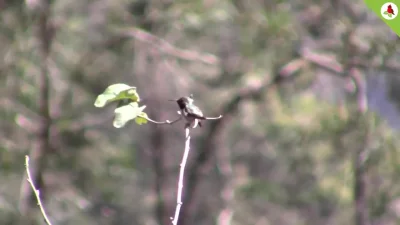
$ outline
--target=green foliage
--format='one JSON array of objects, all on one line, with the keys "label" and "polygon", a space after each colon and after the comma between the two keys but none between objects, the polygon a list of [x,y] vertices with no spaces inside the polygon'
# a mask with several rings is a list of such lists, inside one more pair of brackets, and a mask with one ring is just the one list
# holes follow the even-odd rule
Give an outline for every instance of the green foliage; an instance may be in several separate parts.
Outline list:
[{"label": "green foliage", "polygon": [[137,92],[136,88],[128,85],[119,83],[111,85],[101,94],[97,98],[94,104],[97,107],[101,108],[112,102],[119,101],[121,102],[127,99],[130,103],[129,104],[117,107],[114,112],[115,114],[115,118],[113,122],[113,126],[117,128],[121,128],[125,126],[127,122],[134,119],[138,125],[146,124],[148,120],[147,121],[148,115],[143,111],[146,107],[145,105],[139,106],[138,102],[140,102],[140,97]]},{"label": "green foliage", "polygon": [[129,121],[135,118],[135,122],[140,125],[148,122],[145,118],[143,118],[137,119],[138,116],[146,116],[146,115],[143,111],[146,106],[141,106],[140,108],[138,102],[133,102],[129,104],[115,109],[115,115],[116,115],[113,123],[114,127],[119,128],[123,127]]},{"label": "green foliage", "polygon": [[129,99],[133,101],[134,102],[140,102],[140,98],[136,90],[136,87],[132,87],[128,85],[124,84],[113,84],[108,87],[103,93],[98,96],[94,104],[97,107],[103,107],[107,104],[111,102],[125,99]]}]

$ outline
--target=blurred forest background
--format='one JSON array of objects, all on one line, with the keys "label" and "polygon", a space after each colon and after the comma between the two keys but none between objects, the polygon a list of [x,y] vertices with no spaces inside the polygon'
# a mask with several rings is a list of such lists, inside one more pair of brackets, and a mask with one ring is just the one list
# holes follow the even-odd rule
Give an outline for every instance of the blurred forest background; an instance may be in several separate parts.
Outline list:
[{"label": "blurred forest background", "polygon": [[231,0],[96,0],[42,0],[10,1],[0,0],[0,83],[1,87],[0,156],[0,224],[44,224],[26,178],[24,155],[31,157],[31,171],[53,225],[80,224],[84,225],[111,224],[170,224],[175,209],[178,173],[184,147],[183,123],[168,125],[145,124],[141,126],[131,123],[119,130],[112,126],[114,105],[101,110],[93,106],[95,99],[109,84],[124,83],[136,86],[150,117],[159,121],[176,119],[177,105],[169,100],[194,93],[195,102],[209,116],[225,115],[221,120],[204,122],[204,126],[192,131],[192,148],[185,172],[184,199],[179,225],[240,225],[390,225],[400,223],[400,142],[398,138],[400,98],[400,63],[399,38],[360,1],[328,0]]}]

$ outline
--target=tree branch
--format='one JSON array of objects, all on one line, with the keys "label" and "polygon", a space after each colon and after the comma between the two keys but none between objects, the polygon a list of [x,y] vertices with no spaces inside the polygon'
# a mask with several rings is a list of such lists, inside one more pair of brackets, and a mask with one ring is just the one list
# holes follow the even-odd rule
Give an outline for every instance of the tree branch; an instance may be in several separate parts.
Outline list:
[{"label": "tree branch", "polygon": [[[320,54],[312,51],[312,50],[304,48],[299,51],[301,57],[312,64],[317,66],[335,75],[345,76],[345,70],[344,66],[337,61],[333,56],[329,56],[325,54]],[[397,73],[400,71],[400,66],[396,65],[397,64],[386,59],[383,63],[379,61],[373,61],[363,60],[359,58],[352,57],[347,64],[351,64],[353,66],[364,69],[371,68],[380,68],[390,72]]]},{"label": "tree branch", "polygon": [[183,117],[178,117],[178,118],[172,121],[167,120],[162,122],[163,121],[156,121],[149,118],[148,117],[138,116],[139,117],[143,118],[153,123],[158,124],[173,124],[181,120],[182,118]]},{"label": "tree branch", "polygon": [[207,121],[208,120],[217,120],[223,117],[224,116],[220,115],[217,117],[205,117]]},{"label": "tree branch", "polygon": [[45,221],[48,225],[52,225],[52,224],[49,219],[46,213],[43,205],[40,198],[40,190],[36,188],[33,182],[33,179],[32,179],[29,167],[29,157],[27,154],[25,158],[25,163],[27,175],[28,177],[27,181],[28,181],[36,197],[38,205],[40,209],[42,214]]},{"label": "tree branch", "polygon": [[334,74],[341,75],[343,75],[344,71],[344,70],[343,66],[334,59],[334,57],[316,53],[312,51],[309,49],[304,48],[299,51],[300,55],[306,60],[313,64]]},{"label": "tree branch", "polygon": [[124,35],[124,36],[133,37],[140,41],[148,43],[159,49],[160,51],[176,57],[184,60],[193,61],[199,61],[208,64],[214,65],[219,64],[219,58],[214,55],[206,53],[200,53],[195,51],[180,49],[174,46],[165,40],[151,34],[141,29],[133,27],[134,28],[117,29],[117,33]]},{"label": "tree branch", "polygon": [[180,165],[180,171],[178,184],[177,197],[177,204],[174,217],[170,219],[173,219],[172,224],[177,225],[179,217],[180,209],[183,203],[182,202],[182,194],[184,178],[184,173],[185,167],[189,153],[190,149],[190,138],[189,131],[190,133],[190,128],[186,128],[185,130],[186,136],[185,148],[184,153],[181,164]]}]

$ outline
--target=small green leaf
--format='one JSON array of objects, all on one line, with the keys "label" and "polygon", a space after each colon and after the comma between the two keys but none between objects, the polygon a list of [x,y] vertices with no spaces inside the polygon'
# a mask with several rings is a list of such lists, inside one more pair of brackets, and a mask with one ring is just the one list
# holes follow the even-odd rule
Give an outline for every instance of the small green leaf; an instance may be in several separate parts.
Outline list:
[{"label": "small green leaf", "polygon": [[391,19],[392,15],[392,14],[388,14],[388,15]]},{"label": "small green leaf", "polygon": [[127,122],[133,119],[137,118],[138,115],[140,115],[146,106],[141,106],[140,108],[137,102],[132,102],[132,103],[120,107],[115,109],[115,118],[113,122],[113,126],[117,128],[121,128],[124,127]]},{"label": "small green leaf", "polygon": [[386,11],[382,14],[386,15],[390,14]]},{"label": "small green leaf", "polygon": [[146,124],[148,122],[147,118],[148,118],[146,113],[145,112],[141,112],[135,119],[135,122],[139,125]]},{"label": "small green leaf", "polygon": [[111,102],[123,99],[130,99],[134,101],[132,102],[139,102],[140,98],[136,90],[136,87],[134,87],[124,84],[113,84],[108,87],[103,93],[98,96],[94,104],[97,107],[103,107],[107,104]]}]

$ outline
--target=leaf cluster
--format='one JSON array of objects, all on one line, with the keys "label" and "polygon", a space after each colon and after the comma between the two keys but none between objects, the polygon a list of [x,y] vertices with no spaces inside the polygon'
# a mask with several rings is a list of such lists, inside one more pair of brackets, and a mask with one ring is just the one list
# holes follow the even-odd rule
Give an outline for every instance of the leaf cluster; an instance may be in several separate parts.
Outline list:
[{"label": "leaf cluster", "polygon": [[[96,107],[101,108],[105,107],[107,104],[118,101],[120,103],[114,111],[115,117],[112,125],[116,128],[121,128],[125,126],[130,120],[135,120],[136,124],[140,125],[148,123],[148,115],[143,111],[146,107],[145,105],[139,106],[140,97],[137,91],[137,88],[126,84],[119,83],[108,86],[102,94],[98,95],[94,104]],[[124,102],[128,102],[128,104],[123,104]]]}]

